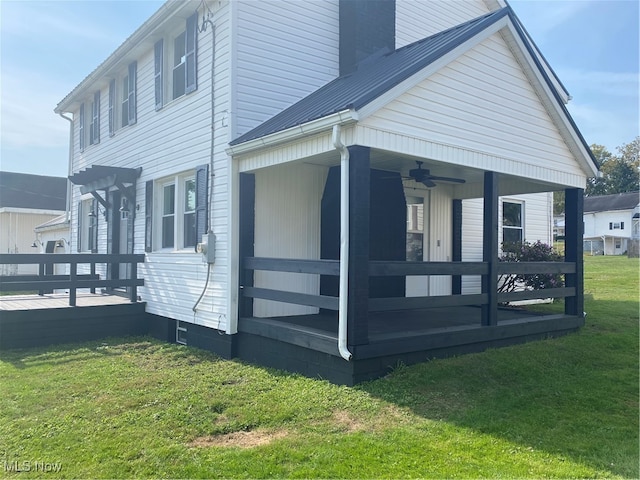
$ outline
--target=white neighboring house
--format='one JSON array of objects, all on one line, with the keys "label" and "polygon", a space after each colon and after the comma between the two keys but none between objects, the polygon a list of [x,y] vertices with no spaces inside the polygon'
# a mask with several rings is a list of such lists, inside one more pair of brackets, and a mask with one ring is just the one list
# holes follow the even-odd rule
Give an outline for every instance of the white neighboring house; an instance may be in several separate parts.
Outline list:
[{"label": "white neighboring house", "polygon": [[[552,192],[561,190],[580,192],[598,167],[565,106],[570,97],[504,0],[421,2],[410,0],[350,1],[222,0],[213,2],[168,1],[56,106],[56,113],[73,115],[70,179],[74,184],[71,208],[72,250],[82,252],[147,254],[140,269],[146,284],[139,291],[149,313],[173,322],[198,345],[239,342],[243,303],[251,303],[244,316],[263,318],[319,313],[317,305],[244,295],[274,288],[290,292],[286,299],[326,296],[319,273],[295,277],[288,271],[259,270],[247,281],[243,261],[248,256],[307,260],[336,259],[339,231],[326,226],[340,218],[334,201],[341,194],[336,180],[343,158],[351,155],[350,165],[370,176],[371,226],[370,259],[405,260],[408,247],[423,262],[482,261],[484,239],[492,236],[483,230],[483,195],[501,195],[496,206],[496,245],[505,240],[552,241]],[[398,286],[402,296],[446,296],[456,293],[451,274],[409,278]],[[480,291],[480,276],[464,275],[462,293]],[[415,180],[419,161],[434,179]],[[212,255],[197,254],[195,247],[205,239]],[[127,273],[110,270],[99,274],[114,277]],[[350,212],[352,222],[370,216]],[[348,180],[357,183],[359,172]],[[487,194],[487,183],[496,188]]]},{"label": "white neighboring house", "polygon": [[[66,206],[67,178],[9,172],[0,172],[0,253],[36,253],[45,252],[47,245],[38,241],[34,233],[34,229],[41,224],[64,214]],[[2,275],[33,274],[38,273],[38,265],[2,265]]]},{"label": "white neighboring house", "polygon": [[640,192],[631,192],[619,194],[584,197],[584,251],[593,255],[621,255],[627,253],[629,246],[629,239],[634,238],[633,231],[638,229],[638,213],[640,202]]}]

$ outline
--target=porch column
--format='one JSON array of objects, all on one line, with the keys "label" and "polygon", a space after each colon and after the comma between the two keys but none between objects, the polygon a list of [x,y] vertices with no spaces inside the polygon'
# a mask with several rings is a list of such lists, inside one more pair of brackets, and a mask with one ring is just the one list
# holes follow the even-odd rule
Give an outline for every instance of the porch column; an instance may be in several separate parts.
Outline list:
[{"label": "porch column", "polygon": [[565,314],[574,316],[583,317],[584,307],[583,253],[583,232],[584,228],[583,219],[583,189],[575,188],[565,190],[565,262],[575,262],[576,268],[576,274],[566,274],[565,279],[566,287],[574,287],[576,291],[576,296],[565,298]]},{"label": "porch column", "polygon": [[359,345],[368,343],[368,319],[370,236],[370,148],[359,146],[349,146],[349,153],[349,249],[348,302],[348,317],[347,336],[349,345]]},{"label": "porch column", "polygon": [[[239,173],[239,180],[239,283],[241,287],[253,287],[254,283],[254,272],[245,269],[245,258],[254,256],[255,216],[255,174]],[[240,317],[253,317],[253,298],[243,296],[240,290],[238,297],[238,308]]]},{"label": "porch column", "polygon": [[[454,199],[452,202],[452,262],[458,262],[462,261],[462,199]],[[452,278],[452,295],[461,295],[461,275],[454,275]]]},{"label": "porch column", "polygon": [[488,274],[482,276],[482,293],[487,295],[487,303],[482,306],[481,324],[484,326],[492,326],[497,325],[497,295],[498,277],[497,273],[498,255],[498,174],[495,172],[485,172],[484,177],[483,234],[483,262],[487,263],[488,267]]}]

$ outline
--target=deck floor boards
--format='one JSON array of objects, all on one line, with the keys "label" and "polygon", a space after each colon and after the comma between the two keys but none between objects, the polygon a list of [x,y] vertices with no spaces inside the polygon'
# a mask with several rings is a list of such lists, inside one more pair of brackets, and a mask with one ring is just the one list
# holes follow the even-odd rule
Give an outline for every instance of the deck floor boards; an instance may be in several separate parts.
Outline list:
[{"label": "deck floor boards", "polygon": [[[450,328],[481,327],[481,307],[455,307],[388,312],[369,312],[369,336],[372,341],[378,336],[385,336],[389,334],[396,334],[401,336],[418,332],[432,332]],[[317,314],[270,318],[269,322],[279,322],[284,329],[288,326],[313,330],[320,330],[337,338],[338,320],[336,315],[321,313]],[[498,321],[501,322],[525,318],[534,318],[539,315],[523,309],[515,308],[499,308],[498,313]],[[242,318],[238,327],[242,329]],[[257,317],[254,321],[261,321]]]},{"label": "deck floor boards", "polygon": [[[65,308],[74,308],[69,305],[69,294],[46,294],[44,295],[12,295],[0,296],[0,311],[16,311]],[[83,293],[77,293],[76,305],[80,307],[126,304],[131,303],[129,299],[118,295]]]}]

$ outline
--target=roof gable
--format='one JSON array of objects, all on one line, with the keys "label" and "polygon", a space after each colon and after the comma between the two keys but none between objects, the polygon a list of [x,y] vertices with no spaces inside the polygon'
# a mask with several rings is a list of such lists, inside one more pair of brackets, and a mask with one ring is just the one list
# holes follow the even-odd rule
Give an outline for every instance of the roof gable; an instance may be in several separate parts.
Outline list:
[{"label": "roof gable", "polygon": [[509,9],[503,8],[396,50],[373,61],[364,64],[354,73],[337,78],[250,131],[230,142],[231,145],[236,145],[348,109],[359,109],[408,78],[508,14]]},{"label": "roof gable", "polygon": [[621,210],[632,210],[640,204],[640,192],[630,192],[611,195],[585,197],[584,202],[584,213],[590,213]]},{"label": "roof gable", "polygon": [[36,175],[8,172],[0,172],[0,207],[8,207],[34,209],[55,210],[64,211],[66,207],[67,178],[59,177]]},{"label": "roof gable", "polygon": [[529,72],[530,80],[535,83],[550,113],[564,133],[563,136],[587,176],[594,176],[598,168],[597,162],[565,106],[563,96],[557,89],[557,83],[548,75],[550,70],[525,32],[512,9],[505,7],[399,49],[362,66],[357,72],[336,79],[250,131],[230,142],[232,147],[306,124],[345,111],[357,112],[360,119],[383,105],[381,98],[388,102],[395,95],[402,93],[399,86],[406,84],[423,73],[436,71],[475,43],[488,35],[504,29],[512,39],[510,44],[526,64],[523,68]]}]

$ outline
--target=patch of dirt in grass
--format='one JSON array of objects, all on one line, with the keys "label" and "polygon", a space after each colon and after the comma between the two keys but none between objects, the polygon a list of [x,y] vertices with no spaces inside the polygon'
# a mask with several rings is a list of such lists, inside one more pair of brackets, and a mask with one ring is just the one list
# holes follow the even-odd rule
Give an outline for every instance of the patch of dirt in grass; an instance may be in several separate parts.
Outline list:
[{"label": "patch of dirt in grass", "polygon": [[367,426],[364,422],[357,418],[349,412],[344,410],[337,410],[333,412],[332,421],[343,430],[349,433],[360,431],[364,430]]},{"label": "patch of dirt in grass", "polygon": [[251,431],[240,431],[211,436],[198,437],[188,444],[189,447],[200,448],[212,447],[241,448],[247,449],[269,444],[273,441],[288,436],[288,431],[279,431],[273,432],[257,430]]}]

